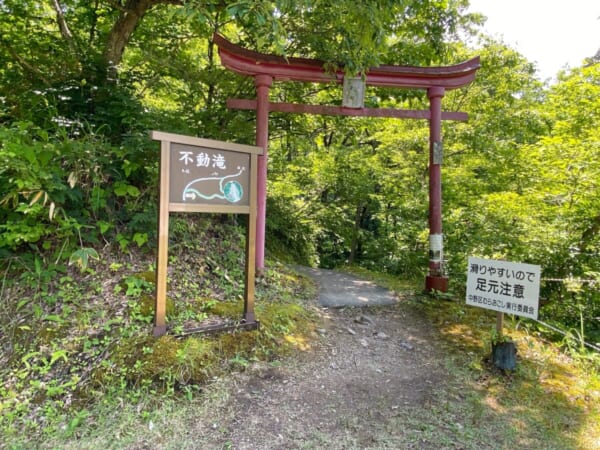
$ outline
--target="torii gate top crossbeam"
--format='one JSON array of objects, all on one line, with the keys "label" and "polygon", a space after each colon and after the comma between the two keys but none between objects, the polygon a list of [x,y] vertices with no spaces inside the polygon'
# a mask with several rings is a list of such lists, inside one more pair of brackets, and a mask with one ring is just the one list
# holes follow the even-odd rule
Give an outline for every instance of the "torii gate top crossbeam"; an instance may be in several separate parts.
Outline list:
[{"label": "torii gate top crossbeam", "polygon": [[[342,82],[344,75],[342,71],[331,73],[324,70],[325,62],[318,60],[293,57],[286,58],[273,55],[264,54],[249,50],[232,43],[218,34],[213,34],[213,41],[218,47],[220,58],[223,65],[233,71],[247,76],[268,75],[277,80],[285,80],[307,82]],[[480,66],[480,58],[476,57],[467,61],[451,66],[429,67],[400,66],[386,65],[369,68],[366,74],[366,84],[371,86],[386,87],[426,89],[433,87],[441,87],[447,89],[454,89],[462,87],[473,81],[476,73]]]}]

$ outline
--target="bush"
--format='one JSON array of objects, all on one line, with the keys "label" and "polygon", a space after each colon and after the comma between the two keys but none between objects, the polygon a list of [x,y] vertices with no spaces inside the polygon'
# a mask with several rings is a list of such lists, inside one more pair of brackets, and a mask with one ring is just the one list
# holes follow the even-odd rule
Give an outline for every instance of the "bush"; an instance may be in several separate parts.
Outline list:
[{"label": "bush", "polygon": [[[119,232],[129,222],[134,221],[144,227],[142,233],[147,233],[148,217],[154,211],[143,203],[156,191],[145,187],[156,185],[151,181],[156,172],[156,164],[142,165],[144,148],[137,143],[135,147],[112,147],[102,138],[90,131],[76,138],[70,138],[64,129],[58,129],[52,134],[30,123],[21,122],[0,127],[0,230],[0,248],[5,254],[27,247],[40,251],[62,251],[89,243],[96,243],[104,236]],[[147,234],[143,240],[141,236],[134,240],[139,243],[147,242]]]}]

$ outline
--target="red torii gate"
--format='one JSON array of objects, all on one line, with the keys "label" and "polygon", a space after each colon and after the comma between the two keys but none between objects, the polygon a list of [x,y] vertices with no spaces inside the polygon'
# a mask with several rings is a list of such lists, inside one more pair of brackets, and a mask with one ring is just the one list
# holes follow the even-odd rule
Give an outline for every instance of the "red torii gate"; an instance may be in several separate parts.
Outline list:
[{"label": "red torii gate", "polygon": [[269,89],[274,80],[280,80],[323,83],[344,81],[344,73],[339,70],[333,73],[324,70],[324,61],[291,57],[287,58],[255,52],[234,44],[217,34],[213,34],[213,41],[217,45],[221,61],[226,68],[243,75],[254,77],[257,94],[257,100],[231,99],[226,103],[229,108],[256,110],[256,145],[264,149],[263,155],[258,157],[258,175],[257,186],[258,204],[256,234],[256,268],[259,273],[264,269],[268,132],[268,112],[282,112],[333,115],[428,119],[430,124],[429,173],[429,272],[426,278],[426,290],[448,291],[448,279],[444,271],[441,205],[441,169],[442,157],[441,120],[465,121],[469,118],[465,112],[442,112],[441,100],[447,90],[463,87],[473,81],[480,66],[479,56],[454,66],[438,67],[409,67],[385,65],[370,68],[366,73],[365,85],[414,89],[426,89],[430,104],[430,110],[408,110],[337,106],[273,103],[269,102]]}]

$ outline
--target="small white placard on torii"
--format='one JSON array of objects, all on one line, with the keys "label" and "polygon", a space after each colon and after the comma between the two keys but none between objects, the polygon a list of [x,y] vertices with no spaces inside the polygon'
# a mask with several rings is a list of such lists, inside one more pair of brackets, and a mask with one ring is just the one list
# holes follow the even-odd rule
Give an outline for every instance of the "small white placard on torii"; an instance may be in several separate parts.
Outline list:
[{"label": "small white placard on torii", "polygon": [[536,265],[469,257],[468,261],[466,299],[466,304],[469,305],[530,318],[537,319],[539,307],[539,291],[541,272],[540,266]]}]

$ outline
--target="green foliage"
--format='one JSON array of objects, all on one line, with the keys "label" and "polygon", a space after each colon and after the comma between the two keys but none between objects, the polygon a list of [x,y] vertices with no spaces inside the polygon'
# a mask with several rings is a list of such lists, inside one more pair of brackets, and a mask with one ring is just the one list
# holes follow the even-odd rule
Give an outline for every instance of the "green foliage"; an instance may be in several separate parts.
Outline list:
[{"label": "green foliage", "polygon": [[97,251],[88,245],[96,245],[102,240],[110,240],[114,233],[120,229],[121,247],[126,249],[129,242],[135,242],[139,248],[146,244],[153,231],[129,231],[129,227],[133,227],[153,221],[152,208],[145,206],[145,200],[154,198],[154,193],[145,187],[138,187],[140,172],[152,177],[155,170],[153,165],[134,167],[131,161],[139,157],[144,149],[109,146],[101,137],[89,132],[75,140],[70,138],[60,129],[53,135],[30,123],[16,123],[11,126],[0,126],[0,162],[2,166],[0,170],[0,252],[11,253],[27,248],[32,249],[40,255],[52,255],[56,261],[69,257],[70,264],[77,264],[84,271],[90,260],[98,258]]},{"label": "green foliage", "polygon": [[[598,198],[598,132],[597,109],[598,64],[562,74],[558,84],[546,89],[534,76],[534,66],[513,50],[484,37],[480,51],[483,67],[470,88],[447,93],[443,103],[447,109],[461,108],[471,115],[468,123],[444,123],[444,155],[443,178],[445,252],[449,274],[458,286],[465,278],[466,257],[473,255],[541,264],[546,278],[558,279],[542,285],[542,319],[579,330],[580,311],[584,311],[585,332],[594,342],[598,340],[598,299],[595,274],[598,270]],[[410,277],[422,276],[426,266],[427,238],[427,173],[428,131],[421,123],[390,120],[307,118],[298,123],[286,118],[279,123],[287,130],[280,140],[271,141],[270,232],[279,247],[291,249],[305,261],[313,261],[327,267],[353,262],[362,266]],[[408,101],[379,97],[384,106],[427,108],[427,103],[416,97]],[[325,89],[314,96],[313,103],[336,103],[331,90]],[[574,292],[560,280],[583,279],[581,292]],[[473,54],[457,45],[456,56],[464,60]]]},{"label": "green foliage", "polygon": [[[5,1],[1,21],[7,25],[1,57],[10,62],[0,74],[3,80],[29,79],[14,92],[2,91],[8,121],[27,119],[43,129],[53,129],[58,123],[77,141],[95,133],[104,135],[119,148],[111,148],[106,157],[90,164],[88,172],[100,177],[79,193],[85,204],[78,203],[81,211],[93,211],[94,220],[68,213],[70,228],[61,224],[60,231],[80,240],[79,247],[114,236],[123,252],[152,241],[152,206],[147,206],[147,187],[155,184],[155,164],[141,148],[148,146],[139,134],[151,125],[157,129],[161,123],[172,132],[200,133],[206,137],[252,141],[253,130],[243,114],[229,112],[223,107],[229,95],[252,95],[253,84],[217,67],[211,35],[216,30],[260,51],[322,58],[330,68],[341,66],[349,73],[362,73],[366,67],[383,63],[428,64],[452,56],[446,41],[456,39],[459,30],[478,18],[461,14],[467,2],[354,2],[302,1],[253,2],[245,1],[217,5],[212,2],[195,1],[176,6],[157,0],[152,11],[145,2],[136,13],[135,33],[128,35],[117,27],[127,12],[112,5],[74,3],[60,12],[27,0],[26,5]],[[365,171],[357,158],[363,149],[355,142],[366,134],[351,124],[334,137],[336,142],[349,138],[356,143],[335,153],[333,160],[322,166],[317,157],[314,173],[325,178],[327,192],[316,188],[311,194],[325,197],[323,203],[309,197],[302,199],[288,186],[277,190],[285,195],[273,195],[269,202],[273,210],[268,226],[280,248],[291,248],[300,260],[331,266],[347,260],[371,261],[395,254],[396,246],[379,231],[381,219],[377,217],[380,199],[377,183],[364,183],[364,178],[378,177],[381,166]],[[21,220],[12,229],[11,241],[24,235],[28,242],[42,240],[48,228],[33,219],[28,229]],[[32,191],[38,217],[44,204],[58,206],[44,191]],[[286,86],[280,94],[304,100],[310,89]],[[49,47],[63,57],[61,71],[43,51]],[[345,161],[349,162],[339,173],[339,179],[327,179],[326,173]],[[34,43],[26,49],[19,38],[26,29],[35,30],[29,38]],[[318,123],[302,125],[302,120],[292,119],[287,125],[311,131]],[[128,52],[121,52],[112,45],[121,36]],[[73,259],[85,263],[85,250],[76,250]],[[332,97],[330,86],[319,95],[324,102]],[[304,212],[309,215],[297,215],[302,203],[310,205]],[[58,179],[77,180],[68,173],[59,175]],[[289,153],[302,138],[288,143]],[[295,215],[299,220],[287,221],[289,214]],[[313,144],[304,142],[300,144],[306,149]],[[396,271],[396,261],[387,264]]]}]

